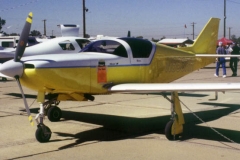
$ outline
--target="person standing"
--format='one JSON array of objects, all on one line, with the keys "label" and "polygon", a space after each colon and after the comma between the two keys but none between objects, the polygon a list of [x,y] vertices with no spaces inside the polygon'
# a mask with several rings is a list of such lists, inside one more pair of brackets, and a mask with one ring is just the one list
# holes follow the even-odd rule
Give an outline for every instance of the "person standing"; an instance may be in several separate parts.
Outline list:
[{"label": "person standing", "polygon": [[[225,57],[220,57],[216,58],[216,73],[214,75],[215,77],[219,77],[219,70],[220,66],[222,66],[223,72],[223,78],[227,77],[226,76],[226,69],[225,65],[226,61],[225,62]],[[226,51],[223,45],[222,46],[222,42],[219,42],[219,46],[216,51],[217,54],[220,55],[225,55],[226,53]]]},{"label": "person standing", "polygon": [[[232,71],[232,76],[237,76],[237,71],[238,61],[238,57],[231,57],[230,60],[230,67]],[[239,51],[240,53],[240,48],[238,47],[236,43],[234,43],[232,49],[231,55],[239,55],[240,54]]]}]

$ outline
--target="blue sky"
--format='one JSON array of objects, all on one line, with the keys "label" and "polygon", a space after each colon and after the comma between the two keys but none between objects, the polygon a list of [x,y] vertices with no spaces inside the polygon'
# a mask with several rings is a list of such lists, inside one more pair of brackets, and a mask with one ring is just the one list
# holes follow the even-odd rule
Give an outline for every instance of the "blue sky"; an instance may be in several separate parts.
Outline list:
[{"label": "blue sky", "polygon": [[[110,36],[126,36],[129,29],[131,32],[132,36],[142,36],[149,39],[153,38],[158,39],[164,36],[168,38],[181,38],[188,37],[192,39],[192,35],[193,29],[191,25],[195,22],[195,37],[197,36],[210,17],[216,17],[221,19],[219,33],[219,37],[223,37],[224,0],[85,0],[85,4],[89,11],[86,14],[86,32],[91,36],[95,36],[99,34]],[[80,24],[80,36],[82,36],[82,0],[4,0],[0,0],[0,17],[6,20],[6,24],[2,30],[8,33],[21,33],[26,17],[29,12],[33,12],[33,19],[32,30],[37,30],[43,33],[43,19],[46,19],[47,35],[53,35],[60,36],[60,29],[56,26],[59,24]],[[229,27],[231,27],[231,34],[234,34],[238,37],[240,37],[240,21],[239,17],[240,13],[240,0],[227,0],[226,11],[227,18],[226,25],[226,36],[228,39],[229,33]],[[187,28],[183,28],[186,23]]]}]

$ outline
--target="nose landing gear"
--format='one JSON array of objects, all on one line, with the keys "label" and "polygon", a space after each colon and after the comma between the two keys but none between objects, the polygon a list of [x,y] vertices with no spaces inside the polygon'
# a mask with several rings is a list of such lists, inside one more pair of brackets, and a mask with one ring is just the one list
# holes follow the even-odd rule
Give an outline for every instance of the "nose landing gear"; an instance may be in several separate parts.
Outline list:
[{"label": "nose landing gear", "polygon": [[36,127],[38,127],[35,133],[35,136],[38,141],[42,143],[47,142],[50,140],[51,136],[51,131],[49,127],[44,125],[45,124],[40,124]]},{"label": "nose landing gear", "polygon": [[54,122],[59,121],[62,115],[61,109],[58,107],[56,106],[61,102],[56,100],[50,100],[52,101],[47,101],[43,103],[40,103],[40,110],[38,114],[37,114],[35,118],[37,125],[37,129],[35,133],[35,136],[38,141],[42,143],[47,142],[50,140],[52,132],[48,126],[44,125],[43,120],[46,114],[48,117],[48,119],[52,122]]}]

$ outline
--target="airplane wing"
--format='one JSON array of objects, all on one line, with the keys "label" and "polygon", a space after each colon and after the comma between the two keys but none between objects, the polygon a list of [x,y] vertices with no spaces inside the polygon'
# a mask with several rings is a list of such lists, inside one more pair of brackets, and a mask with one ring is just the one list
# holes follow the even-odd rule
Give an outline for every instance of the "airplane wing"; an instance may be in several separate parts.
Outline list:
[{"label": "airplane wing", "polygon": [[4,78],[13,79],[13,78],[5,75],[1,73],[0,72],[0,77]]},{"label": "airplane wing", "polygon": [[130,84],[121,84],[113,86],[107,89],[111,92],[116,92],[135,93],[150,93],[163,92],[182,91],[223,91],[240,90],[240,83],[137,83],[139,84],[134,83]]},{"label": "airplane wing", "polygon": [[240,57],[240,55],[234,55],[228,54],[224,55],[214,54],[197,54],[194,56],[199,57]]}]

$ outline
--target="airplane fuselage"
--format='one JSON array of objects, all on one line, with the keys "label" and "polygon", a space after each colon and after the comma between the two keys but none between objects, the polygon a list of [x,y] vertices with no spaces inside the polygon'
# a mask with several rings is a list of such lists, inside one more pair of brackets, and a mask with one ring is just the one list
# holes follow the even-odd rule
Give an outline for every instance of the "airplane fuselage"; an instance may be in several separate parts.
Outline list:
[{"label": "airplane fuselage", "polygon": [[[148,41],[148,45],[152,44],[146,57],[143,56],[134,58],[131,48],[125,41],[119,40],[118,42],[123,45],[127,53],[126,57],[107,53],[85,52],[76,53],[60,56],[62,57],[56,57],[53,55],[49,55],[39,56],[35,58],[33,57],[27,57],[22,59],[25,64],[25,69],[23,77],[21,79],[22,84],[37,91],[42,91],[52,93],[80,93],[99,94],[109,92],[103,86],[107,84],[139,83],[166,83],[171,82],[214,61],[211,59],[197,58],[190,52],[181,51],[176,49],[173,53],[169,52],[169,50],[173,50],[173,48],[161,45],[157,45]],[[33,61],[27,59],[36,59]]]}]

